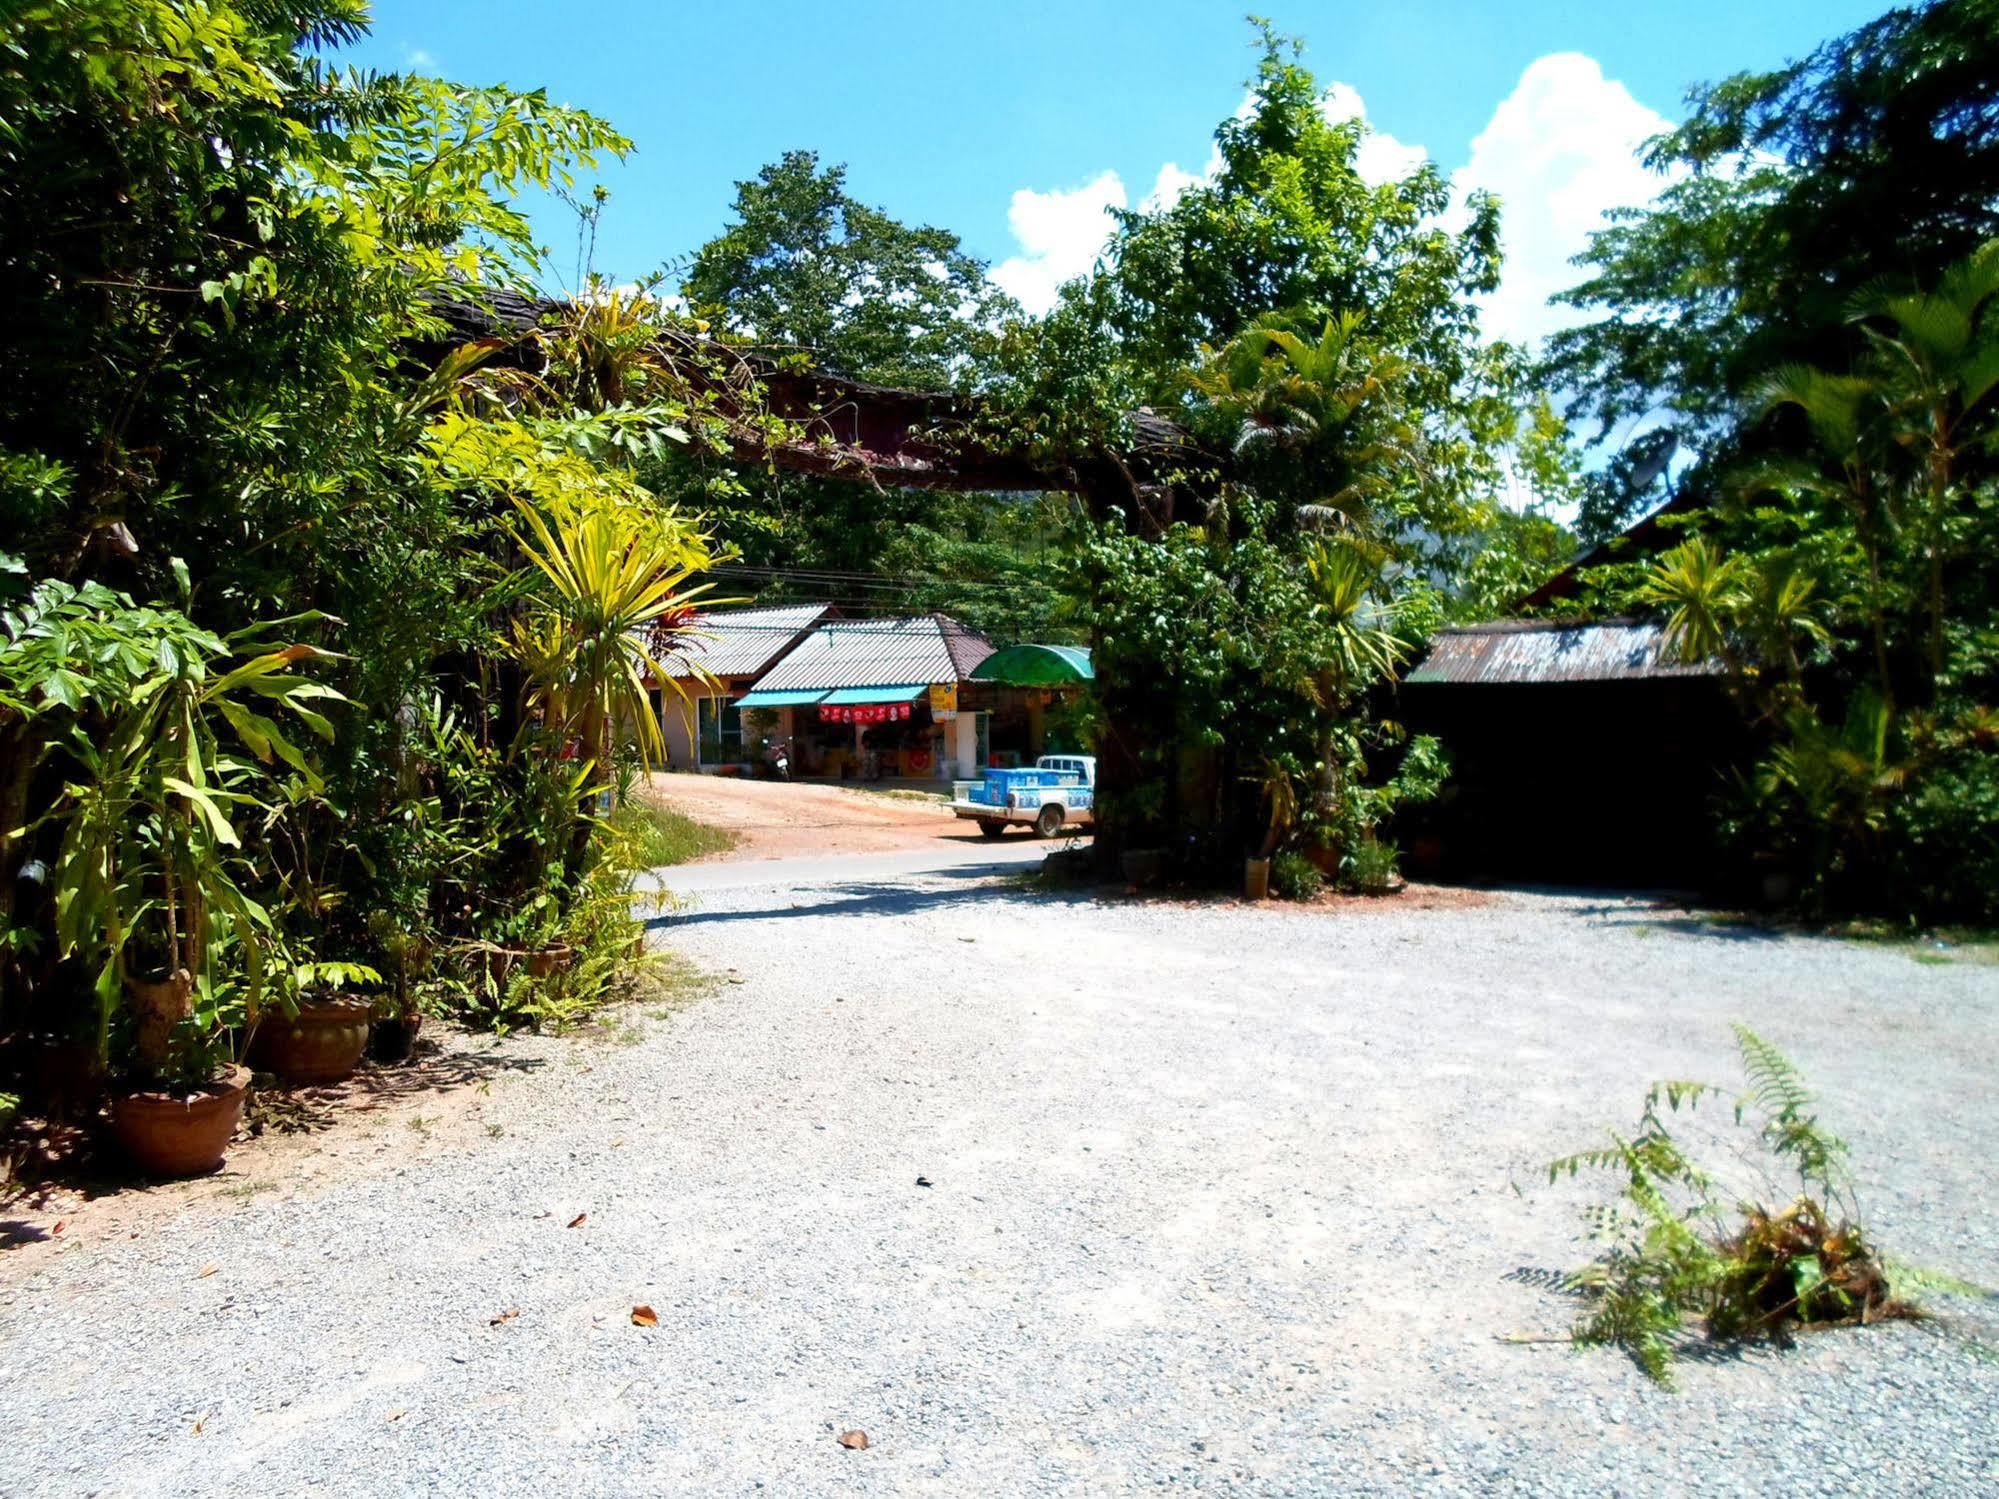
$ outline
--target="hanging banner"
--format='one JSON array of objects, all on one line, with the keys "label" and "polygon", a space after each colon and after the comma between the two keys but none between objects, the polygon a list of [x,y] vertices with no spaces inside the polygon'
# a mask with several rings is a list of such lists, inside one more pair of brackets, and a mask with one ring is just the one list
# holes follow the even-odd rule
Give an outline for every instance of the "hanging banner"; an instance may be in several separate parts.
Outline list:
[{"label": "hanging banner", "polygon": [[955,681],[948,683],[936,683],[929,687],[929,702],[934,722],[947,722],[956,718],[958,707],[958,685]]},{"label": "hanging banner", "polygon": [[912,714],[910,706],[907,702],[890,704],[820,705],[819,718],[820,723],[871,725],[908,720]]}]

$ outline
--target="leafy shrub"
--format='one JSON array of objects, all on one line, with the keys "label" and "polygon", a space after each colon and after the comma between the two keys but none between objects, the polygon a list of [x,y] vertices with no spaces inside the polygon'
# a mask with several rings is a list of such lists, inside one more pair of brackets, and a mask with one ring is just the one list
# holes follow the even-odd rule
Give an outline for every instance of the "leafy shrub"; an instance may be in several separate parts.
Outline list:
[{"label": "leafy shrub", "polygon": [[1296,901],[1310,901],[1320,894],[1325,884],[1325,877],[1318,867],[1302,854],[1294,851],[1284,851],[1273,857],[1270,878],[1271,889],[1281,898]]},{"label": "leafy shrub", "polygon": [[[1570,1282],[1588,1298],[1588,1310],[1572,1331],[1577,1343],[1622,1346],[1659,1384],[1670,1385],[1675,1336],[1697,1319],[1711,1339],[1786,1338],[1798,1326],[1862,1323],[1915,1314],[1912,1305],[1894,1298],[1882,1263],[1856,1221],[1859,1212],[1844,1167],[1847,1146],[1818,1123],[1811,1096],[1791,1062],[1740,1024],[1734,1031],[1750,1089],[1738,1096],[1696,1081],[1662,1081],[1649,1089],[1635,1134],[1610,1133],[1609,1145],[1559,1159],[1549,1165],[1550,1181],[1590,1167],[1625,1178],[1618,1200],[1587,1210],[1593,1237],[1603,1248]],[[1690,1112],[1707,1099],[1728,1100],[1736,1126],[1749,1126],[1763,1151],[1797,1186],[1787,1206],[1773,1207],[1750,1196],[1736,1196],[1692,1158],[1667,1126],[1666,1113]]]},{"label": "leafy shrub", "polygon": [[1362,894],[1383,894],[1394,888],[1399,875],[1399,852],[1394,844],[1367,835],[1350,849],[1344,862],[1343,875],[1348,887]]}]

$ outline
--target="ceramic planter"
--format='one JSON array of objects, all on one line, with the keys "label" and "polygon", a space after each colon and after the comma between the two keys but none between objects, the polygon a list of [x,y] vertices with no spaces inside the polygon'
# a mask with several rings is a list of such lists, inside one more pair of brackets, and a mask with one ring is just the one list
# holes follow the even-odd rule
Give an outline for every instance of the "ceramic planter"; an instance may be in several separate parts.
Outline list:
[{"label": "ceramic planter", "polygon": [[407,1060],[412,1053],[424,1022],[424,1017],[419,1011],[404,1015],[399,1014],[382,1017],[374,1022],[369,1045],[369,1053],[375,1060],[385,1062],[399,1062]]},{"label": "ceramic planter", "polygon": [[1244,893],[1245,900],[1259,901],[1268,899],[1271,859],[1250,857],[1245,860]]},{"label": "ceramic planter", "polygon": [[249,1069],[235,1065],[217,1080],[188,1092],[133,1092],[114,1099],[111,1111],[112,1130],[124,1151],[146,1173],[162,1177],[183,1177],[211,1172],[220,1165],[241,1118],[250,1078]]},{"label": "ceramic planter", "polygon": [[342,1081],[352,1073],[368,1047],[373,1005],[366,999],[342,998],[319,1001],[301,1001],[295,1017],[288,1017],[279,1009],[271,1009],[261,1017],[249,1051],[252,1064],[293,1083],[320,1084]]}]

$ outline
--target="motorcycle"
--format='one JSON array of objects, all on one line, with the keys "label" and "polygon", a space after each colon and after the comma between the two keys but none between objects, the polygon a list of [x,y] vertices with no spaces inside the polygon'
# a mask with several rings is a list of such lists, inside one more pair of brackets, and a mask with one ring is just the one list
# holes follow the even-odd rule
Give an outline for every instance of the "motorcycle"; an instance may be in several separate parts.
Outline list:
[{"label": "motorcycle", "polygon": [[788,782],[792,779],[791,770],[791,757],[788,745],[765,740],[762,760],[762,769],[767,778]]}]

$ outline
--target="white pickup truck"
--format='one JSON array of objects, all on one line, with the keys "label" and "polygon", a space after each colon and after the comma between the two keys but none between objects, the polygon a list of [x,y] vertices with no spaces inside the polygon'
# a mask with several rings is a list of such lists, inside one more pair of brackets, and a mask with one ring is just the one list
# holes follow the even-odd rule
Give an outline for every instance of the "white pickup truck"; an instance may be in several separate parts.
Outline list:
[{"label": "white pickup truck", "polygon": [[952,806],[955,816],[975,820],[984,837],[1000,837],[1011,823],[1030,824],[1038,837],[1052,837],[1065,826],[1092,822],[1096,757],[1079,755],[1043,755],[1032,768],[990,770],[982,781],[954,781]]}]

